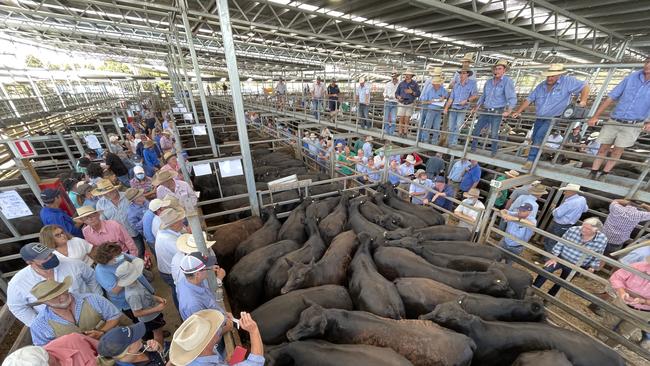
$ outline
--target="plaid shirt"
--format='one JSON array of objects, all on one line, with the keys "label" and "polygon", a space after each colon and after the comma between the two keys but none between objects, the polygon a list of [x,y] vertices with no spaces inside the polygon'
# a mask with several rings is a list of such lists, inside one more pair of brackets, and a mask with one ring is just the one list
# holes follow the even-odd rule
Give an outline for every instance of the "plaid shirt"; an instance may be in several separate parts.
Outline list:
[{"label": "plaid shirt", "polygon": [[[583,267],[591,266],[593,268],[599,268],[600,261],[595,257],[586,253],[579,249],[567,246],[561,242],[557,242],[552,251],[553,254],[574,264],[579,264]],[[597,253],[602,254],[604,251],[607,244],[607,238],[602,232],[597,232],[592,240],[585,242],[582,239],[581,226],[574,226],[567,230],[562,237],[566,240],[577,244]],[[584,257],[583,261],[580,260]]]},{"label": "plaid shirt", "polygon": [[614,201],[609,205],[609,213],[603,227],[603,231],[611,244],[619,245],[622,244],[629,239],[632,232],[639,222],[650,220],[650,212],[640,210],[635,207],[630,205],[624,206]]}]

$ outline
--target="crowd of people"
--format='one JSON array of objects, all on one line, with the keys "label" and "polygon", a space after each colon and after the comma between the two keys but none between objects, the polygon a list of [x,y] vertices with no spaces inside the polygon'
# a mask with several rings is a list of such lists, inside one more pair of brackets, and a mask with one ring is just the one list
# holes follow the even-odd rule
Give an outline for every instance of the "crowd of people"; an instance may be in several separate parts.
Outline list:
[{"label": "crowd of people", "polygon": [[[43,190],[40,197],[45,205],[40,214],[43,226],[38,241],[22,246],[20,256],[27,265],[12,277],[7,287],[7,306],[16,318],[29,328],[33,345],[18,350],[7,357],[2,365],[161,365],[228,365],[221,338],[233,328],[233,320],[251,336],[251,353],[240,365],[264,365],[263,346],[255,321],[246,313],[241,313],[238,318],[225,311],[217,292],[208,286],[208,272],[214,272],[219,287],[227,273],[217,265],[214,251],[206,257],[200,250],[189,227],[185,209],[196,206],[197,197],[190,182],[185,182],[180,174],[171,133],[156,130],[160,124],[169,127],[172,121],[150,121],[151,112],[146,110],[141,125],[134,121],[126,127],[126,145],[114,136],[110,137],[109,151],[103,152],[104,161],[97,160],[97,151],[88,151],[78,166],[78,181],[66,181],[67,192],[51,188]],[[163,329],[167,323],[163,314],[164,310],[177,312],[184,323],[172,334]],[[157,276],[169,287],[170,296],[163,296],[151,285]],[[165,165],[147,163],[160,157],[164,158]],[[142,128],[152,133],[153,138],[144,140]],[[74,206],[77,212],[65,212],[69,206]],[[206,233],[199,233],[210,247]],[[136,155],[144,159],[132,159]]]}]

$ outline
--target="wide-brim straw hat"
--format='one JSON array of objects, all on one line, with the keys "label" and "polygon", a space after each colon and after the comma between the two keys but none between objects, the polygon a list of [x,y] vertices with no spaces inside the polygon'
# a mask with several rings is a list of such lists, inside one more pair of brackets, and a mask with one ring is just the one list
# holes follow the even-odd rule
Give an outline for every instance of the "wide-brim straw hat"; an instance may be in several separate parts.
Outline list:
[{"label": "wide-brim straw hat", "polygon": [[175,157],[176,155],[170,151],[168,151],[163,154],[163,158],[166,162],[167,161],[172,157]]},{"label": "wide-brim straw hat", "polygon": [[431,80],[431,83],[434,84],[441,84],[443,83],[443,79],[439,76],[433,76]]},{"label": "wide-brim straw hat", "polygon": [[92,190],[92,195],[97,196],[99,196],[104,195],[117,189],[118,187],[113,185],[113,184],[110,180],[106,179],[101,179],[96,183],[96,188]]},{"label": "wide-brim straw hat", "polygon": [[74,218],[77,219],[81,219],[96,213],[100,213],[102,211],[100,210],[95,210],[97,209],[91,206],[81,206],[83,207],[79,207],[76,211],[78,216]]},{"label": "wide-brim straw hat", "polygon": [[458,71],[459,74],[463,72],[467,72],[469,77],[473,75],[473,71],[471,69],[467,68],[461,67]]},{"label": "wide-brim straw hat", "polygon": [[219,311],[214,309],[199,310],[186,319],[174,333],[170,348],[170,360],[174,365],[183,366],[188,364],[197,358],[212,339],[219,329],[224,323],[225,319],[224,315]]},{"label": "wide-brim straw hat", "polygon": [[148,140],[143,142],[143,146],[146,148],[153,147],[155,143],[155,142],[151,140]]},{"label": "wide-brim straw hat", "polygon": [[406,75],[410,75],[415,76],[416,74],[410,69],[408,69],[402,74]]},{"label": "wide-brim straw hat", "polygon": [[570,183],[565,186],[566,187],[562,187],[558,190],[561,191],[566,191],[581,192],[581,186],[577,184]]},{"label": "wide-brim straw hat", "polygon": [[461,60],[461,62],[473,62],[473,53],[466,53]]},{"label": "wide-brim straw hat", "polygon": [[538,185],[531,186],[528,191],[530,194],[537,195],[544,195],[548,193],[548,192],[545,185],[541,184],[536,184]]},{"label": "wide-brim straw hat", "polygon": [[505,175],[510,178],[515,178],[519,176],[521,174],[518,171],[514,170],[510,170],[505,172]]},{"label": "wide-brim straw hat", "polygon": [[373,137],[371,136],[367,136],[365,139],[366,142],[370,142],[374,141]]},{"label": "wide-brim straw hat", "polygon": [[600,134],[600,132],[595,132],[591,133],[587,139],[590,140],[594,140],[598,138]]},{"label": "wide-brim straw hat", "polygon": [[115,275],[117,278],[117,286],[124,287],[129,285],[136,281],[142,275],[144,267],[144,261],[138,258],[134,258],[131,262],[127,261],[122,262],[115,270]]},{"label": "wide-brim straw hat", "polygon": [[125,198],[130,202],[134,200],[145,193],[143,189],[132,188],[128,188],[125,193]]},{"label": "wide-brim straw hat", "polygon": [[438,66],[434,67],[429,67],[428,70],[429,75],[434,76],[440,76],[442,73],[442,67]]},{"label": "wide-brim straw hat", "polygon": [[423,169],[419,169],[415,172],[415,176],[418,177],[422,174],[426,174],[426,171]]},{"label": "wide-brim straw hat", "polygon": [[406,159],[404,160],[407,162],[412,163],[410,164],[415,164],[416,162],[415,157],[414,159],[413,155],[407,155]]},{"label": "wide-brim straw hat", "polygon": [[176,178],[178,174],[174,171],[168,170],[163,170],[165,171],[160,171],[156,173],[152,181],[152,186],[157,186],[169,180]]},{"label": "wide-brim straw hat", "polygon": [[165,229],[169,227],[175,223],[185,219],[186,218],[185,211],[181,209],[173,208],[168,208],[161,213],[160,218],[161,222],[160,229]]},{"label": "wide-brim straw hat", "polygon": [[38,304],[46,302],[55,298],[64,293],[68,291],[72,284],[72,277],[67,275],[61,283],[55,280],[44,280],[36,284],[30,291],[31,293],[36,299],[34,303]]},{"label": "wide-brim straw hat", "polygon": [[[200,251],[198,248],[193,234],[183,234],[178,237],[176,242],[176,246],[178,250],[184,253],[188,254],[194,252]],[[208,248],[215,244],[217,241],[211,241],[207,240],[207,234],[204,232],[202,232],[205,241]]]},{"label": "wide-brim straw hat", "polygon": [[567,72],[564,68],[564,65],[559,63],[555,63],[557,64],[550,64],[549,69],[542,73],[543,78],[544,77],[553,76],[564,74]]},{"label": "wide-brim straw hat", "polygon": [[493,69],[494,68],[500,65],[505,67],[505,68],[507,71],[510,67],[510,63],[505,59],[499,59],[496,64],[493,65]]},{"label": "wide-brim straw hat", "polygon": [[463,193],[463,196],[467,198],[472,197],[480,197],[480,190],[477,188],[472,188],[468,191]]},{"label": "wide-brim straw hat", "polygon": [[171,136],[172,132],[171,134],[171,131],[167,130],[163,130],[162,133],[164,135]]}]

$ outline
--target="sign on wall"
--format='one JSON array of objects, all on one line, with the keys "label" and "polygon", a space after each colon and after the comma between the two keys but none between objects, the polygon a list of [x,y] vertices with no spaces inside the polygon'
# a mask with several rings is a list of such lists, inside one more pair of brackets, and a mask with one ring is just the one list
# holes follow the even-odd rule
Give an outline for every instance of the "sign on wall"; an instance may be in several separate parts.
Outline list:
[{"label": "sign on wall", "polygon": [[18,158],[24,158],[22,159],[34,157],[38,155],[35,148],[29,140],[14,140],[9,143],[10,148],[14,154]]}]

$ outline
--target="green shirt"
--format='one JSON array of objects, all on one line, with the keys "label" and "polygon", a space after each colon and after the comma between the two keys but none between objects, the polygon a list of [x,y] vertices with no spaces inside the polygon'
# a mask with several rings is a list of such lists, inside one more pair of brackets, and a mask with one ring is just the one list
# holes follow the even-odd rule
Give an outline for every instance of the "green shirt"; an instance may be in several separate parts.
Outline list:
[{"label": "green shirt", "polygon": [[352,148],[354,154],[356,154],[358,151],[363,149],[364,141],[361,139],[357,139],[357,140],[354,144]]},{"label": "green shirt", "polygon": [[[499,207],[505,204],[508,198],[508,191],[509,190],[505,189],[500,192],[495,201],[495,207]],[[496,178],[496,181],[503,181],[507,178],[503,175],[501,175]]]},{"label": "green shirt", "polygon": [[337,161],[343,162],[342,164],[338,164],[339,167],[342,174],[347,175],[352,175],[353,171],[345,165],[350,163],[347,160],[348,157],[357,156],[351,152],[347,157],[343,151],[342,153],[338,154],[337,159]]}]

